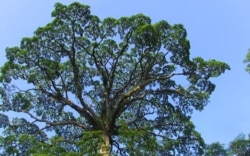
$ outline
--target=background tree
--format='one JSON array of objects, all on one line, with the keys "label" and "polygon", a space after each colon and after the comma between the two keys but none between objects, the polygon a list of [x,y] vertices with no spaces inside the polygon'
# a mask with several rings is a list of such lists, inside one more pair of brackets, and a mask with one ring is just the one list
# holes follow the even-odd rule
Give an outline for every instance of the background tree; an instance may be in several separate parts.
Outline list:
[{"label": "background tree", "polygon": [[236,155],[239,156],[245,156],[250,155],[250,140],[249,138],[245,138],[247,137],[243,134],[241,134],[237,136],[229,145],[230,151],[233,152],[231,153]]},{"label": "background tree", "polygon": [[247,54],[244,60],[244,64],[245,62],[247,64],[246,71],[249,72],[250,72],[250,49],[249,49]]},{"label": "background tree", "polygon": [[[5,113],[0,116],[0,126],[5,129],[0,141],[0,150],[8,154],[28,155],[27,153],[44,153],[52,155],[56,149],[58,155],[83,155],[84,153],[109,155],[109,151],[116,155],[170,155],[183,154],[196,155],[201,154],[204,147],[204,143],[201,137],[190,120],[190,116],[193,110],[202,110],[207,103],[209,97],[216,87],[209,79],[218,76],[230,67],[226,64],[215,60],[204,61],[201,57],[190,59],[189,44],[186,31],[182,25],[169,25],[165,20],[152,24],[150,18],[141,14],[128,17],[122,17],[118,19],[108,18],[101,20],[96,16],[91,14],[88,6],[77,3],[73,3],[67,6],[57,3],[52,14],[54,18],[52,22],[36,30],[33,37],[23,38],[19,47],[6,48],[7,61],[1,69],[1,84],[0,93],[2,101],[0,110]],[[26,117],[9,119],[7,114],[10,110],[22,114],[26,114]]]},{"label": "background tree", "polygon": [[229,154],[227,150],[225,149],[224,145],[220,144],[222,143],[216,142],[208,145],[207,146],[205,152],[205,156],[228,156]]}]

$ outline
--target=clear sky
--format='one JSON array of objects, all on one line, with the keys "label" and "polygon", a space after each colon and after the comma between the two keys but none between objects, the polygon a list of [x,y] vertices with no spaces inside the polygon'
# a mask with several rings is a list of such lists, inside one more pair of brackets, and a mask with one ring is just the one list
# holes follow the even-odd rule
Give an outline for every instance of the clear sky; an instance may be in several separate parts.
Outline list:
[{"label": "clear sky", "polygon": [[[153,22],[161,20],[165,20],[172,24],[183,24],[188,32],[188,38],[191,44],[191,57],[195,57],[200,56],[206,59],[216,59],[228,63],[231,67],[231,71],[229,71],[213,81],[216,85],[216,91],[212,94],[209,105],[201,112],[194,112],[192,119],[198,130],[207,143],[218,141],[225,144],[232,140],[240,133],[250,134],[250,76],[245,70],[245,66],[243,60],[250,46],[250,0],[208,0],[204,1],[198,0],[159,0],[155,1],[151,0],[128,0],[124,1],[112,0],[81,0],[80,2],[90,6],[93,14],[97,15],[102,18],[128,16],[140,13],[150,16]],[[0,0],[0,66],[6,61],[5,56],[5,48],[19,45],[22,38],[27,36],[32,36],[34,31],[40,26],[43,26],[51,21],[51,12],[54,8],[54,0],[43,1],[27,0]],[[66,4],[70,4],[73,0],[61,0],[60,2]]]}]

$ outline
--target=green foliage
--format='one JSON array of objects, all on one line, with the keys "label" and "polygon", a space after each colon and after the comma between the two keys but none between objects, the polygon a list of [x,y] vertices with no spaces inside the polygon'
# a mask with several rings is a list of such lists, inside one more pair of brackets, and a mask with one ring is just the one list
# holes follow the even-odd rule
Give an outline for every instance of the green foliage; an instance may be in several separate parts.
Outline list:
[{"label": "green foliage", "polygon": [[205,152],[205,156],[227,156],[229,155],[228,151],[223,147],[225,146],[219,143],[220,142],[216,142],[214,143],[213,143],[209,145],[207,145]]},{"label": "green foliage", "polygon": [[230,144],[229,147],[231,152],[234,154],[238,156],[241,156],[250,155],[250,140],[249,138],[245,138],[247,137],[243,134],[241,134],[235,138]]},{"label": "green foliage", "polygon": [[245,62],[247,64],[246,71],[249,72],[250,72],[250,49],[249,49],[247,54],[244,60],[244,64]]},{"label": "green foliage", "polygon": [[154,135],[150,134],[151,130],[151,128],[149,127],[145,127],[145,129],[139,129],[133,128],[135,129],[128,127],[128,126],[125,121],[120,121],[121,127],[118,133],[119,133],[119,141],[122,144],[126,145],[128,150],[126,152],[130,155],[139,155],[137,156],[146,155],[157,155],[157,153],[159,149],[160,146],[158,146],[156,137]]},{"label": "green foliage", "polygon": [[38,156],[43,155],[48,155],[55,156],[60,155],[65,156],[67,152],[66,149],[62,148],[61,146],[61,142],[63,142],[63,138],[56,136],[52,138],[46,142],[42,143],[43,142],[37,142],[34,144],[33,145],[30,149],[28,153],[33,154]]},{"label": "green foliage", "polygon": [[5,137],[0,136],[0,148],[2,148],[5,150],[1,152],[3,153],[1,154],[10,155],[23,155],[23,151],[24,153],[28,153],[29,150],[35,142],[35,138],[34,137],[29,135],[24,134],[17,137],[13,135],[9,135]]},{"label": "green foliage", "polygon": [[102,137],[101,137],[103,132],[101,131],[91,131],[83,133],[83,135],[80,141],[76,143],[77,147],[78,145],[81,152],[82,153],[88,155],[95,156],[97,155],[97,151],[100,150],[101,146],[101,145],[103,142]]},{"label": "green foliage", "polygon": [[213,155],[220,156],[246,156],[250,155],[250,139],[245,136],[247,135],[243,134],[240,134],[233,140],[229,143],[227,148],[224,147],[224,145],[218,142],[213,143],[206,146],[205,152],[205,156],[215,156]]},{"label": "green foliage", "polygon": [[56,2],[55,9],[52,13],[53,21],[35,31],[34,36],[23,38],[19,47],[6,48],[6,55],[7,61],[1,69],[0,83],[0,94],[2,102],[0,106],[0,111],[22,113],[26,114],[26,118],[15,118],[10,121],[5,114],[0,114],[1,127],[5,129],[5,137],[1,137],[0,150],[10,154],[16,153],[39,155],[98,155],[100,149],[104,142],[102,138],[104,134],[109,138],[110,150],[113,155],[179,155],[183,154],[194,155],[201,155],[205,145],[199,133],[195,131],[195,127],[190,120],[193,110],[202,110],[208,102],[210,96],[216,87],[210,79],[218,76],[231,68],[225,63],[214,60],[205,60],[200,57],[190,59],[190,44],[187,38],[187,33],[183,25],[171,25],[163,20],[152,24],[150,18],[142,14],[116,19],[109,17],[102,20],[91,14],[89,6],[75,2],[67,6]]}]

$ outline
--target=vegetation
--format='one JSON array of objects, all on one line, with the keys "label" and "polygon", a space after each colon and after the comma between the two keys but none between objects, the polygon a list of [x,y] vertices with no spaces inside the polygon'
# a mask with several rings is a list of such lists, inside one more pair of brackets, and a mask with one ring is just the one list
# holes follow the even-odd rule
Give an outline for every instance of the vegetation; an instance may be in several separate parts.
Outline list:
[{"label": "vegetation", "polygon": [[[190,47],[186,31],[181,24],[171,25],[163,20],[152,24],[150,18],[142,14],[116,19],[110,17],[101,20],[96,16],[91,14],[88,6],[76,2],[67,6],[57,3],[52,14],[54,18],[52,22],[36,30],[33,37],[27,37],[22,39],[20,46],[7,48],[6,53],[7,61],[1,69],[0,84],[1,103],[0,108],[0,128],[4,129],[4,135],[0,137],[0,150],[6,155],[66,155],[70,156],[83,155],[131,155],[202,155],[205,145],[203,140],[190,119],[193,110],[202,110],[206,105],[211,94],[216,87],[209,79],[219,76],[230,68],[223,62],[212,60],[206,61],[200,57],[190,58]],[[18,117],[10,117],[9,112],[16,113]]]},{"label": "vegetation", "polygon": [[[205,155],[208,156],[216,155],[217,156],[246,156],[250,155],[250,136],[249,134],[248,139],[245,134],[239,134],[234,140],[229,143],[227,148],[223,147],[225,146],[218,142],[217,142],[210,144],[206,146]],[[250,72],[250,49],[244,60],[244,61],[247,65],[246,70],[248,72]]]},{"label": "vegetation", "polygon": [[206,156],[246,156],[250,155],[250,138],[245,138],[247,137],[243,134],[239,134],[234,140],[229,143],[227,148],[222,144],[218,142],[216,142],[206,146],[205,155]]},{"label": "vegetation", "polygon": [[205,152],[205,156],[226,156],[228,155],[228,151],[225,149],[224,145],[220,144],[222,143],[216,142],[209,145],[207,145]]}]

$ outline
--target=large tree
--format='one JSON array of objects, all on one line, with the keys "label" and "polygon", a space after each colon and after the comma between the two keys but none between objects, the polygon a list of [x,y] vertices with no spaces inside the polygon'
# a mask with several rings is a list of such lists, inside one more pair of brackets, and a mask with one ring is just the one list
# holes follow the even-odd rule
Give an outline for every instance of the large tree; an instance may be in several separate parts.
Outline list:
[{"label": "large tree", "polygon": [[[202,110],[207,103],[209,97],[216,87],[209,79],[218,76],[230,67],[226,64],[215,60],[206,61],[200,57],[191,59],[189,51],[190,47],[186,31],[181,24],[171,25],[163,20],[152,24],[149,17],[140,14],[129,17],[99,19],[97,16],[91,14],[88,6],[76,2],[67,6],[57,3],[52,14],[54,18],[52,22],[36,30],[33,37],[27,37],[22,39],[20,46],[6,49],[7,61],[1,69],[1,83],[0,90],[1,100],[0,111],[5,112],[0,115],[0,125],[4,130],[4,134],[0,139],[0,151],[8,154],[27,155],[27,153],[65,155],[102,154],[107,156],[111,153],[121,155],[152,155],[201,154],[204,144],[201,137],[190,120],[191,115],[193,110]],[[8,113],[18,112],[19,117],[9,118]]]}]

